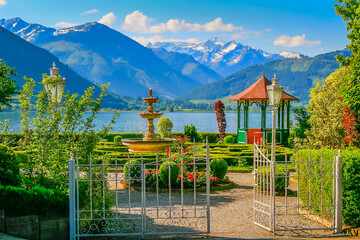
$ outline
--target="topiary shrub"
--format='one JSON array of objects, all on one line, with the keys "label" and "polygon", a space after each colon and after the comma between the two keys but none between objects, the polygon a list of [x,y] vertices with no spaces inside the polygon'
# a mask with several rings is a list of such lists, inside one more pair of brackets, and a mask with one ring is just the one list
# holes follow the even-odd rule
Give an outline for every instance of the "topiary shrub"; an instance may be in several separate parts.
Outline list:
[{"label": "topiary shrub", "polygon": [[173,127],[173,124],[169,118],[165,116],[165,117],[160,118],[157,124],[158,131],[161,137],[162,138],[166,138],[171,136],[171,131]]},{"label": "topiary shrub", "polygon": [[228,169],[228,165],[226,161],[223,159],[212,159],[210,163],[210,172],[213,177],[218,177],[216,178],[222,179],[224,178],[226,174]]},{"label": "topiary shrub", "polygon": [[176,184],[176,180],[177,181],[180,169],[178,165],[174,162],[171,162],[167,161],[162,163],[159,169],[159,176],[161,181],[166,185],[170,184],[169,183],[169,163],[170,165],[170,179],[171,185],[172,185]]},{"label": "topiary shrub", "polygon": [[14,151],[10,148],[4,145],[0,144],[0,184],[5,186],[8,185],[15,186],[19,185],[20,181],[19,172],[20,174],[20,168],[15,154]]},{"label": "topiary shrub", "polygon": [[199,136],[198,134],[195,126],[191,124],[192,125],[185,125],[184,128],[184,135],[186,135],[190,142],[193,142],[194,138],[196,140],[194,141],[199,141]]},{"label": "topiary shrub", "polygon": [[122,136],[116,136],[114,139],[115,144],[117,145],[121,145],[122,143],[121,139],[122,141]]},{"label": "topiary shrub", "polygon": [[235,139],[230,135],[226,136],[224,139],[224,143],[227,144],[231,144],[235,143]]},{"label": "topiary shrub", "polygon": [[130,160],[130,162],[128,162],[124,165],[123,170],[124,175],[125,179],[130,180],[140,180],[141,178],[141,165],[139,161],[137,160]]}]

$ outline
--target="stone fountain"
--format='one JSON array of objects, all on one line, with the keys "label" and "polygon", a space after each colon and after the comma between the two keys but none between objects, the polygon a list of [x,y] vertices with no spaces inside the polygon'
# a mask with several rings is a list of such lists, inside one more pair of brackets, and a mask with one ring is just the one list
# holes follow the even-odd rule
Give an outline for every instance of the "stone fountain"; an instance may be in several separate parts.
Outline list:
[{"label": "stone fountain", "polygon": [[135,153],[147,153],[164,152],[167,147],[171,146],[175,139],[167,138],[157,138],[155,132],[155,128],[153,123],[155,119],[159,118],[163,113],[155,112],[152,105],[158,101],[158,97],[154,98],[152,93],[152,89],[150,87],[149,92],[149,98],[143,98],[143,101],[149,105],[147,112],[139,113],[141,117],[148,120],[147,131],[143,139],[139,138],[123,139],[122,141],[123,145],[130,147],[130,152]]}]

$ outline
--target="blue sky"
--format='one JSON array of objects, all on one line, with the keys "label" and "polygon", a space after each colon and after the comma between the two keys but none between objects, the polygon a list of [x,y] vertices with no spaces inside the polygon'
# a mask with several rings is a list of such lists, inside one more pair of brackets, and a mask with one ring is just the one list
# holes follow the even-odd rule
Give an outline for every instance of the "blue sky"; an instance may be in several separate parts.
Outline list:
[{"label": "blue sky", "polygon": [[57,28],[90,22],[99,21],[144,44],[149,41],[180,40],[194,42],[205,41],[212,37],[218,37],[226,41],[234,40],[269,52],[288,51],[295,51],[311,56],[335,50],[343,49],[349,42],[346,37],[346,27],[341,17],[336,15],[333,7],[335,0],[304,0],[300,1],[290,0],[172,0],[89,0],[85,1],[67,0],[56,1],[42,0],[0,0],[0,18],[7,18],[19,17],[30,23],[36,23]]}]

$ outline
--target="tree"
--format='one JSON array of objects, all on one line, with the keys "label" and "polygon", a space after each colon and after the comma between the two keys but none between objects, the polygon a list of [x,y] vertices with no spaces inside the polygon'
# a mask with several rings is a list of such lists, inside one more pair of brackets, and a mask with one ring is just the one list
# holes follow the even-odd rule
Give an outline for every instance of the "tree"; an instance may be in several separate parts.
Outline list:
[{"label": "tree", "polygon": [[293,147],[297,148],[296,143],[301,142],[302,140],[307,138],[306,133],[310,128],[311,127],[308,121],[309,121],[310,116],[304,106],[294,109],[294,120],[298,123],[290,129],[290,134],[288,140],[289,145]]},{"label": "tree", "polygon": [[215,107],[216,115],[216,119],[218,124],[220,139],[222,141],[225,136],[226,124],[225,111],[224,113],[225,107],[221,100],[220,99],[217,103],[216,101]]},{"label": "tree", "polygon": [[[48,95],[44,89],[35,96],[35,118],[30,119],[30,104],[34,96],[34,88],[36,84],[33,79],[24,78],[26,82],[23,86],[19,99],[21,104],[22,113],[21,118],[23,136],[21,147],[27,154],[27,160],[24,164],[25,173],[29,179],[37,178],[39,183],[42,184],[51,181],[54,188],[66,188],[68,181],[66,174],[68,171],[68,161],[71,153],[74,153],[82,163],[89,161],[89,156],[93,151],[100,140],[100,138],[110,130],[119,114],[115,113],[111,122],[106,126],[99,130],[95,130],[94,119],[101,108],[101,104],[106,94],[105,92],[108,85],[102,85],[102,90],[98,98],[93,98],[94,91],[94,87],[88,88],[82,96],[75,94],[65,93],[63,101],[59,104],[49,100]],[[85,117],[85,111],[89,113]],[[96,158],[94,153],[92,159]],[[30,129],[33,124],[34,128]]]},{"label": "tree", "polygon": [[2,105],[11,107],[10,103],[11,99],[12,96],[18,93],[16,89],[15,80],[11,78],[13,77],[11,76],[16,76],[17,74],[14,70],[14,68],[9,68],[11,67],[7,66],[4,60],[0,59],[0,112],[2,112],[2,108],[1,107]]},{"label": "tree", "polygon": [[173,124],[169,118],[165,116],[165,117],[160,118],[157,125],[159,133],[160,133],[161,138],[171,137],[171,131],[173,127]]},{"label": "tree", "polygon": [[[337,58],[343,66],[348,66],[348,72],[345,78],[345,83],[341,85],[341,93],[344,105],[344,124],[351,139],[351,143],[357,146],[360,146],[360,138],[359,140],[360,132],[360,67],[360,10],[359,12],[360,6],[359,0],[335,0],[340,4],[335,4],[336,13],[342,17],[346,24],[348,33],[347,37],[350,41],[347,47],[354,54],[350,57],[345,58],[337,56]],[[353,122],[349,125],[349,121]]]},{"label": "tree", "polygon": [[309,110],[310,115],[309,122],[311,126],[311,133],[307,132],[310,142],[314,146],[318,147],[337,148],[341,148],[346,146],[344,139],[346,135],[344,126],[343,125],[343,112],[344,104],[342,99],[341,88],[348,71],[348,68],[340,68],[326,78],[323,84],[317,83],[310,93]]}]

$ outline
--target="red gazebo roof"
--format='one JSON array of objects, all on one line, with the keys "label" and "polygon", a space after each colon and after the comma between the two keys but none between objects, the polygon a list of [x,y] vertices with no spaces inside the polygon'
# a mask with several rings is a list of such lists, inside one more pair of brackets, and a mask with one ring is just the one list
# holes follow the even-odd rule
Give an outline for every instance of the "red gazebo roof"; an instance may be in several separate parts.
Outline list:
[{"label": "red gazebo roof", "polygon": [[[268,100],[267,86],[272,84],[272,82],[267,79],[263,73],[263,76],[248,88],[242,92],[229,98],[229,101],[235,101],[250,100],[254,101],[259,100]],[[296,101],[300,100],[299,99],[285,92],[283,92],[280,100]]]}]

